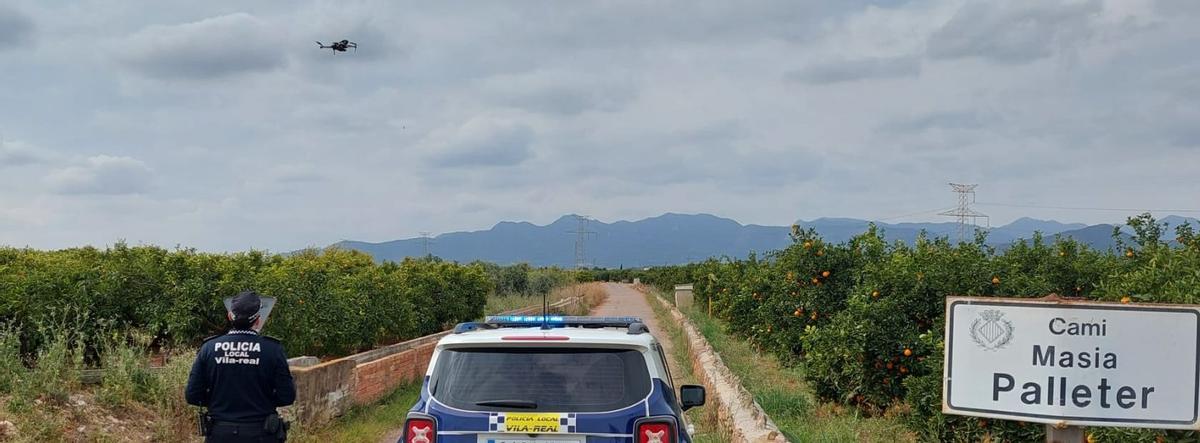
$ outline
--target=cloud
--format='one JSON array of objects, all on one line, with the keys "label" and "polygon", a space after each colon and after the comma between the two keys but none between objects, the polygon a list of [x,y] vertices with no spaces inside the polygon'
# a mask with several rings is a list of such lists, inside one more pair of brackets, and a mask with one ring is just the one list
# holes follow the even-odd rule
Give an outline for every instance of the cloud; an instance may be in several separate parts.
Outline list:
[{"label": "cloud", "polygon": [[167,26],[157,25],[146,28],[128,37],[116,49],[119,60],[129,67],[147,76],[162,79],[205,79],[225,77],[244,73],[270,71],[284,66],[287,61],[275,28],[247,13],[235,13],[183,24]]},{"label": "cloud", "polygon": [[30,18],[19,11],[0,5],[0,51],[7,49],[20,49],[16,46],[30,42],[34,29],[34,23]]},{"label": "cloud", "polygon": [[84,164],[54,170],[46,178],[47,185],[54,191],[61,194],[104,195],[138,194],[147,191],[153,178],[153,171],[143,162],[134,158],[101,155],[88,158]]},{"label": "cloud", "polygon": [[881,125],[880,129],[887,132],[902,133],[916,133],[934,129],[949,130],[967,130],[983,128],[989,123],[979,112],[971,110],[961,110],[959,111],[940,111],[896,119]]},{"label": "cloud", "polygon": [[832,61],[808,66],[799,70],[788,72],[784,77],[790,80],[814,84],[828,84],[873,79],[881,79],[911,77],[919,75],[921,68],[921,62],[919,58],[914,56],[903,56],[899,57],[874,57]]},{"label": "cloud", "polygon": [[977,57],[1000,63],[1013,64],[1024,63],[1051,56],[1057,50],[1065,50],[1091,36],[1091,19],[1101,11],[1101,4],[1097,1],[1067,2],[1032,0],[999,2],[983,1],[969,2],[960,8],[945,25],[931,36],[928,42],[928,55],[935,59],[953,59]]},{"label": "cloud", "polygon": [[533,131],[528,125],[502,120],[483,118],[475,118],[452,130],[444,130],[432,135],[428,145],[431,150],[428,159],[434,166],[451,167],[490,166],[513,166],[521,163],[534,156],[531,147],[534,137]]},{"label": "cloud", "polygon": [[53,153],[39,149],[25,143],[17,141],[8,141],[0,140],[0,168],[20,166],[46,163],[52,160],[55,156]]},{"label": "cloud", "polygon": [[271,181],[280,184],[286,185],[319,182],[325,180],[325,176],[313,166],[305,164],[286,164],[274,168],[267,174]]},{"label": "cloud", "polygon": [[575,115],[588,111],[600,111],[613,112],[618,111],[634,100],[637,94],[631,82],[621,80],[612,75],[601,78],[580,76],[578,72],[554,72],[538,71],[517,75],[505,75],[488,78],[483,83],[483,92],[498,104],[549,115]]},{"label": "cloud", "polygon": [[1200,15],[1200,3],[1193,0],[1156,0],[1153,5],[1165,15]]}]

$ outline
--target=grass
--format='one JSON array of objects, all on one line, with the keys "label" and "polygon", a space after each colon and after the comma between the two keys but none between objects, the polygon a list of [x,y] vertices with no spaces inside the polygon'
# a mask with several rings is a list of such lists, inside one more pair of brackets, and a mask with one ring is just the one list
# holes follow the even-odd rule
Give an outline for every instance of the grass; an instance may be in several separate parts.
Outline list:
[{"label": "grass", "polygon": [[696,308],[684,311],[733,372],[789,440],[795,442],[870,442],[917,441],[916,437],[895,417],[867,417],[850,408],[818,401],[806,383],[802,367],[785,367],[773,356],[759,352],[755,347],[746,341],[728,334],[722,321],[708,316]]},{"label": "grass", "polygon": [[0,440],[17,442],[128,441],[133,436],[147,436],[153,441],[180,441],[192,431],[192,409],[184,403],[182,394],[193,352],[167,354],[167,366],[157,371],[148,370],[144,364],[148,358],[147,339],[139,340],[118,334],[108,340],[100,357],[111,370],[105,372],[98,385],[83,385],[80,379],[80,370],[85,368],[79,330],[66,323],[48,323],[39,328],[46,342],[28,368],[21,363],[18,341],[13,328],[0,328],[0,358],[11,359],[0,366],[5,372],[0,375],[0,420],[11,423],[8,435],[0,435]]},{"label": "grass", "polygon": [[[682,384],[699,384],[694,375],[693,363],[690,356],[690,346],[683,329],[674,319],[666,308],[652,300],[648,300],[658,322],[666,332],[666,339],[670,341],[672,346],[670,358],[675,364],[672,368],[672,375],[677,387]],[[695,443],[718,443],[730,441],[730,435],[727,429],[720,426],[717,416],[717,409],[715,405],[712,404],[692,409],[685,412],[688,422],[695,426],[695,432],[691,435]],[[648,299],[654,295],[647,295]]]},{"label": "grass", "polygon": [[[586,315],[592,308],[603,300],[603,290],[599,283],[585,283],[556,288],[547,295],[548,302],[552,304],[561,300],[581,295],[586,295],[584,303],[571,308],[564,314],[575,315]],[[503,295],[493,294],[488,297],[484,315],[493,315],[513,310],[535,306],[541,306],[544,298],[540,295]]]},{"label": "grass", "polygon": [[378,443],[387,434],[402,427],[408,412],[419,396],[421,385],[418,381],[399,388],[383,400],[373,405],[354,408],[327,426],[316,430],[305,430],[298,433],[294,437],[290,435],[288,440],[303,443],[331,442],[364,443]]}]

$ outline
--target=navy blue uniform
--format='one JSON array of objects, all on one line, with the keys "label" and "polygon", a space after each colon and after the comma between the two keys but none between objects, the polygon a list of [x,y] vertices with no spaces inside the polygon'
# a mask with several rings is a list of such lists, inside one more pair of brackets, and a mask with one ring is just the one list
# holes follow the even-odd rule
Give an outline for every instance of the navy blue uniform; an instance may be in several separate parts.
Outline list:
[{"label": "navy blue uniform", "polygon": [[[200,349],[191,370],[185,393],[188,404],[207,407],[215,423],[213,436],[239,427],[238,422],[247,430],[262,429],[262,424],[268,416],[276,412],[276,407],[293,404],[296,394],[294,384],[282,345],[275,339],[262,336],[251,330],[232,330],[227,334],[206,341]],[[238,433],[248,437],[247,432]]]}]

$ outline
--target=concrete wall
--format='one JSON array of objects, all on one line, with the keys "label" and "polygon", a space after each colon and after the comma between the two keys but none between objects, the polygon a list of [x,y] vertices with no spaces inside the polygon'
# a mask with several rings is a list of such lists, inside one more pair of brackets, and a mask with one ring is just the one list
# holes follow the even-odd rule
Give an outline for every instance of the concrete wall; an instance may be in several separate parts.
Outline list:
[{"label": "concrete wall", "polygon": [[693,284],[681,284],[679,285],[675,285],[674,290],[674,304],[681,309],[687,309],[691,307],[693,303]]},{"label": "concrete wall", "polygon": [[293,421],[304,424],[323,423],[347,410],[352,404],[352,395],[354,391],[354,373],[357,366],[352,360],[339,359],[311,366],[290,368],[298,391],[295,404],[281,410],[281,414]]},{"label": "concrete wall", "polygon": [[[323,423],[344,413],[352,407],[371,404],[387,396],[400,386],[423,379],[437,342],[452,332],[446,331],[313,365],[313,358],[305,357],[291,359],[291,371],[297,387],[297,400],[295,404],[280,411],[284,416],[304,426],[311,426]],[[540,315],[541,306],[505,312],[512,315]],[[563,308],[582,301],[582,296],[555,302],[550,308]]]},{"label": "concrete wall", "polygon": [[665,300],[657,296],[650,296],[658,303],[669,310],[674,320],[682,326],[685,335],[695,377],[706,389],[707,397],[707,407],[717,407],[718,422],[730,432],[731,441],[735,443],[780,443],[788,441],[741,383],[737,376],[730,371],[719,355],[709,344],[705,338],[685,315]]}]

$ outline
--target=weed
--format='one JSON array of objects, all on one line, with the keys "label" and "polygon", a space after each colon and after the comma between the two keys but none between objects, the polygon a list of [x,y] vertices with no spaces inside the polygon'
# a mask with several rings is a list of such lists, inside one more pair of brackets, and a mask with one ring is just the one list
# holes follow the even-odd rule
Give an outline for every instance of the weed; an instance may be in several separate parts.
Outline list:
[{"label": "weed", "polygon": [[20,342],[18,329],[11,324],[0,328],[0,394],[10,393],[16,384],[20,381],[27,371],[22,362],[20,351]]}]

